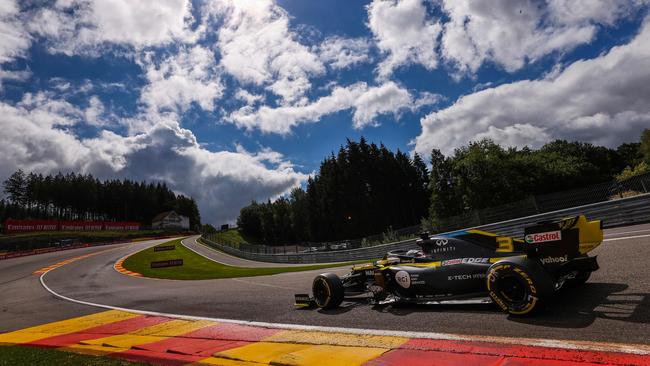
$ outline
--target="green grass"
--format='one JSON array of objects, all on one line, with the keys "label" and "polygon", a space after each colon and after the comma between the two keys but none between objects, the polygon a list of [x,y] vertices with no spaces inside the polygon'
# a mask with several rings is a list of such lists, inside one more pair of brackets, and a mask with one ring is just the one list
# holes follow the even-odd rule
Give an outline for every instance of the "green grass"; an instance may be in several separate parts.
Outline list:
[{"label": "green grass", "polygon": [[210,238],[213,238],[216,242],[228,244],[234,247],[238,248],[240,244],[246,244],[256,242],[252,238],[248,237],[239,230],[240,229],[230,229],[218,232],[214,234],[209,234]]},{"label": "green grass", "polygon": [[[203,257],[184,247],[181,243],[181,239],[176,239],[160,245],[176,245],[176,250],[155,252],[152,247],[137,253],[127,258],[123,263],[123,267],[131,271],[137,272],[147,277],[168,279],[189,280],[215,279],[259,276],[335,267],[370,262],[369,260],[318,265],[311,265],[288,267],[252,268],[230,266],[214,262]],[[151,269],[149,264],[153,261],[171,260],[169,259],[183,259],[183,266]]]},{"label": "green grass", "polygon": [[137,363],[111,358],[77,354],[75,353],[43,348],[35,348],[23,346],[0,346],[0,366],[15,366],[19,365],[42,366],[49,366],[53,365],[62,366],[143,366],[151,364]]}]

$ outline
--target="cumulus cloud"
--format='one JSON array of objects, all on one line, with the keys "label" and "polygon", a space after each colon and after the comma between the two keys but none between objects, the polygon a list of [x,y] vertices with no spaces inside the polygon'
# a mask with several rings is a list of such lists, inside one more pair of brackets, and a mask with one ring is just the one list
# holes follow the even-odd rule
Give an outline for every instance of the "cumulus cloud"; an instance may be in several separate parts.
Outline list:
[{"label": "cumulus cloud", "polygon": [[253,94],[243,89],[239,89],[235,94],[235,98],[244,102],[249,106],[261,101],[264,97],[261,95]]},{"label": "cumulus cloud", "polygon": [[370,61],[369,52],[370,44],[368,40],[364,38],[345,38],[336,36],[327,38],[317,47],[320,59],[323,63],[328,65],[333,69],[343,69]]},{"label": "cumulus cloud", "polygon": [[275,108],[265,106],[255,109],[249,106],[244,107],[233,113],[228,117],[228,121],[248,130],[258,129],[265,133],[271,133],[288,134],[295,125],[302,123],[311,123],[318,122],[322,116],[348,109],[354,109],[353,118],[354,127],[359,129],[369,125],[376,125],[375,118],[380,115],[389,113],[396,114],[405,109],[415,110],[425,105],[438,103],[438,98],[432,98],[433,94],[424,94],[415,101],[407,90],[393,82],[389,81],[381,85],[370,87],[362,81],[346,87],[335,86],[329,95],[321,97],[310,103],[304,105],[290,106],[283,106]]},{"label": "cumulus cloud", "polygon": [[188,41],[195,39],[196,35],[189,27],[193,21],[191,4],[189,0],[147,0],[141,1],[119,0],[57,0],[53,6],[38,9],[30,14],[29,28],[33,33],[47,38],[50,51],[63,53],[68,55],[77,54],[91,54],[102,53],[102,44],[115,44],[131,46],[140,49],[145,47],[163,45],[175,40]]},{"label": "cumulus cloud", "polygon": [[638,139],[638,130],[650,126],[650,50],[650,16],[644,22],[639,34],[628,44],[612,48],[608,53],[593,59],[574,62],[565,69],[552,73],[541,79],[519,81],[480,91],[460,98],[451,106],[428,115],[421,120],[422,132],[415,140],[415,151],[427,155],[433,147],[450,154],[454,148],[483,137],[490,137],[503,144],[514,146],[532,145],[538,146],[554,138],[587,141],[608,146],[615,146],[622,142]]},{"label": "cumulus cloud", "polygon": [[128,136],[124,136],[105,130],[95,137],[83,138],[76,136],[71,127],[85,122],[85,111],[77,108],[67,102],[55,99],[43,93],[34,95],[28,94],[21,102],[13,105],[0,101],[0,128],[3,132],[0,136],[0,180],[4,180],[14,171],[19,168],[29,171],[52,173],[60,171],[73,171],[93,174],[102,178],[125,177],[138,180],[165,181],[177,192],[192,196],[197,199],[204,221],[214,223],[221,223],[233,220],[237,216],[239,208],[249,203],[253,199],[262,200],[282,194],[301,183],[307,176],[294,170],[293,165],[280,154],[265,148],[256,154],[244,150],[212,152],[201,147],[191,131],[181,128],[176,120],[162,116],[148,116],[154,120],[142,132]]},{"label": "cumulus cloud", "polygon": [[31,43],[31,38],[24,28],[19,18],[19,8],[15,1],[9,0],[0,2],[0,64],[11,61],[17,57],[22,56]]},{"label": "cumulus cloud", "polygon": [[481,65],[487,62],[494,62],[510,72],[520,69],[528,62],[533,62],[553,52],[563,52],[592,41],[600,24],[609,25],[638,8],[646,1],[612,0],[550,0],[542,3],[530,0],[517,0],[496,2],[488,0],[444,0],[441,7],[450,20],[444,26],[441,51],[443,57],[457,68],[460,74],[475,73]]},{"label": "cumulus cloud", "polygon": [[382,0],[375,0],[367,6],[368,16],[368,25],[374,36],[377,46],[387,57],[378,65],[378,73],[381,78],[388,78],[394,70],[403,65],[418,64],[430,70],[435,69],[438,63],[438,57],[436,51],[439,36],[442,28],[439,22],[427,19],[427,10],[421,0],[405,0],[401,1],[393,0],[386,1]]},{"label": "cumulus cloud", "polygon": [[310,76],[324,74],[325,68],[317,55],[306,46],[296,41],[296,36],[289,28],[289,15],[272,0],[233,0],[206,4],[205,11],[222,20],[217,46],[221,55],[220,64],[226,72],[230,74],[241,83],[262,86],[269,91],[281,97],[283,103],[287,104],[299,101],[311,86]]},{"label": "cumulus cloud", "polygon": [[24,70],[7,70],[2,64],[15,60],[16,58],[24,56],[31,43],[31,37],[25,29],[19,16],[19,9],[17,3],[11,0],[0,2],[0,91],[3,87],[3,80],[25,81],[32,74],[28,71]]},{"label": "cumulus cloud", "polygon": [[210,111],[214,110],[214,101],[222,95],[223,90],[213,53],[209,49],[199,46],[189,48],[183,47],[175,54],[159,61],[155,60],[150,53],[142,62],[149,84],[144,87],[141,93],[141,101],[150,107],[158,111],[169,110],[180,112],[186,111],[192,103],[197,103],[203,110]]}]

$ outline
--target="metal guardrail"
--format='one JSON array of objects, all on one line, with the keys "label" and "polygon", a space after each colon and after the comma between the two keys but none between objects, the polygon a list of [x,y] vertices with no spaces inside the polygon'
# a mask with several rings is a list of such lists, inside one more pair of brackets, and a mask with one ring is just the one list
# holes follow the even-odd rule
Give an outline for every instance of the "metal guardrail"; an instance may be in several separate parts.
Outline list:
[{"label": "metal guardrail", "polygon": [[[519,218],[486,225],[471,227],[466,229],[478,229],[492,232],[505,236],[521,237],[525,227],[541,221],[556,220],[565,217],[583,214],[590,219],[602,219],[605,228],[650,222],[650,193],[631,197],[596,203]],[[280,263],[326,263],[381,258],[388,250],[405,249],[416,249],[415,239],[356,249],[327,252],[297,253],[287,254],[269,254],[245,252],[229,246],[219,244],[203,238],[205,243],[231,255],[257,261]]]}]

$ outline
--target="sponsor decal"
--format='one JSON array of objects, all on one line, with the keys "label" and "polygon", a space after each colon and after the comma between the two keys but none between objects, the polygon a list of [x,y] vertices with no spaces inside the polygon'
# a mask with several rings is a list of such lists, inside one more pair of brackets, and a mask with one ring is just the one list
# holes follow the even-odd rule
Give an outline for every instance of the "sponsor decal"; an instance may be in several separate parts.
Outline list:
[{"label": "sponsor decal", "polygon": [[437,239],[435,242],[436,245],[440,247],[441,246],[446,246],[448,243],[448,239],[444,239],[445,238],[441,239]]},{"label": "sponsor decal", "polygon": [[411,284],[411,281],[409,273],[405,271],[398,271],[395,275],[395,279],[398,284],[402,287],[405,288],[409,288]]},{"label": "sponsor decal", "polygon": [[444,246],[443,247],[437,248],[433,248],[431,251],[431,253],[436,254],[440,253],[451,252],[456,250],[456,247],[454,246],[447,246],[449,247]]},{"label": "sponsor decal", "polygon": [[464,274],[448,276],[448,281],[461,280],[479,279],[483,279],[487,277],[485,273],[475,273],[473,274]]},{"label": "sponsor decal", "polygon": [[7,219],[5,223],[5,229],[7,233],[24,232],[55,231],[91,231],[114,230],[140,230],[140,224],[136,222],[113,222],[91,221],[69,221],[47,220],[19,220]]},{"label": "sponsor decal", "polygon": [[298,302],[308,303],[311,302],[311,299],[309,295],[305,294],[296,294],[295,297],[295,301]]},{"label": "sponsor decal", "polygon": [[525,241],[530,244],[532,244],[553,241],[557,241],[561,240],[561,231],[557,230],[559,231],[555,231],[545,232],[539,233],[529,234],[525,236]]},{"label": "sponsor decal", "polygon": [[160,268],[176,266],[182,266],[183,264],[183,259],[171,259],[173,260],[158,261],[154,261],[150,263],[151,268]]},{"label": "sponsor decal", "polygon": [[163,251],[175,250],[175,245],[170,245],[164,246],[160,245],[154,247],[154,252]]},{"label": "sponsor decal", "polygon": [[484,263],[488,263],[489,259],[490,258],[457,258],[459,259],[455,259],[447,260],[442,262],[442,266],[454,265],[461,264]]},{"label": "sponsor decal", "polygon": [[563,255],[565,256],[557,257],[546,257],[541,259],[541,262],[544,264],[557,264],[564,263],[568,262],[568,255]]}]

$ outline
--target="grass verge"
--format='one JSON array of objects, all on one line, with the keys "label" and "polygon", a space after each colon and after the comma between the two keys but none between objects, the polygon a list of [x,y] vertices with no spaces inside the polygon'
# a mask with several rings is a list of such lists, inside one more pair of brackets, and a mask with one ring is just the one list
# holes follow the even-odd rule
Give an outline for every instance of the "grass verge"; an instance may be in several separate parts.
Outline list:
[{"label": "grass verge", "polygon": [[108,357],[102,357],[77,354],[75,353],[43,348],[36,348],[24,346],[0,346],[0,366],[30,365],[33,366],[52,366],[50,365],[64,366],[146,366],[151,364],[131,362]]},{"label": "grass verge", "polygon": [[[352,262],[286,267],[254,268],[229,266],[209,260],[184,247],[181,243],[181,239],[176,239],[160,245],[169,245],[174,244],[176,248],[172,250],[155,252],[153,247],[144,250],[128,257],[123,263],[123,267],[128,270],[140,273],[146,277],[167,279],[190,280],[215,279],[259,276],[336,267],[370,262],[371,260],[356,261]],[[171,260],[172,259],[183,259],[183,266],[151,269],[149,264],[153,261]]]},{"label": "grass verge", "polygon": [[247,244],[256,242],[252,238],[248,237],[244,234],[237,228],[217,232],[213,234],[208,235],[214,240],[221,243],[226,243],[238,249],[240,244]]}]

